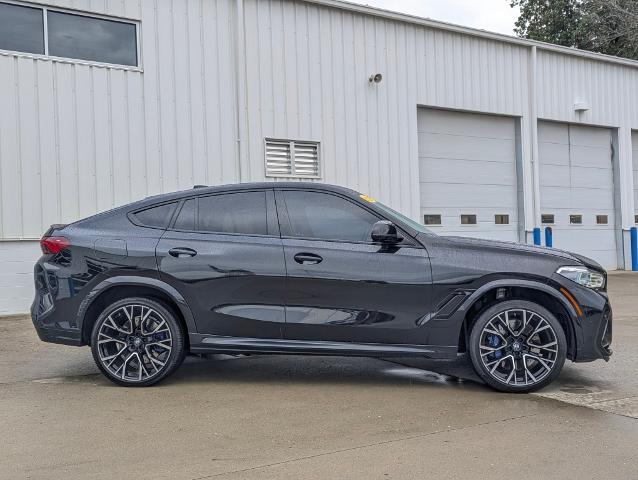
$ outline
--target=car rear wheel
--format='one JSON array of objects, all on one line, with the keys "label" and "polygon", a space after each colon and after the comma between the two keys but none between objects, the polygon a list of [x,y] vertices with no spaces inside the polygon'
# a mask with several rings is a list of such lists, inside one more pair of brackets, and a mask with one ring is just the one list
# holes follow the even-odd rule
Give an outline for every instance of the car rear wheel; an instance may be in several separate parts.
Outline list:
[{"label": "car rear wheel", "polygon": [[552,382],[560,373],[566,357],[566,338],[562,327],[556,318],[545,308],[532,302],[519,300],[510,300],[499,303],[488,308],[479,315],[472,328],[469,341],[469,352],[474,368],[479,376],[491,387],[504,392],[528,392],[540,389]]},{"label": "car rear wheel", "polygon": [[91,346],[94,359],[97,365],[107,378],[117,384],[125,386],[150,386],[162,380],[172,373],[182,362],[185,354],[184,332],[174,314],[163,304],[147,298],[127,298],[118,301],[106,308],[97,319],[92,331]]}]

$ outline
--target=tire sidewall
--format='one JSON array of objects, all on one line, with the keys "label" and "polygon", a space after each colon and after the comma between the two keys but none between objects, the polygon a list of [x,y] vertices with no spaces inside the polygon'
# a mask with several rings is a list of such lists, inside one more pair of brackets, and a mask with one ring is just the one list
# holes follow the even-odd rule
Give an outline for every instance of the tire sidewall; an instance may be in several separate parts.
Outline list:
[{"label": "tire sidewall", "polygon": [[[471,330],[468,349],[473,367],[482,380],[494,389],[504,392],[515,393],[525,393],[538,390],[553,382],[560,373],[565,362],[567,350],[567,343],[563,327],[553,314],[542,306],[533,302],[521,300],[507,300],[486,308],[480,313]],[[507,385],[495,379],[483,364],[480,355],[479,345],[481,333],[485,325],[495,316],[505,310],[523,309],[537,313],[549,323],[555,332],[557,341],[557,357],[552,371],[541,381],[533,385],[523,386],[517,386]]]},{"label": "tire sidewall", "polygon": [[[184,358],[185,354],[185,333],[180,323],[173,312],[164,304],[158,301],[140,297],[131,297],[119,300],[111,304],[101,313],[93,326],[91,337],[91,349],[94,360],[101,372],[112,382],[122,386],[133,387],[143,387],[153,385],[161,381],[171,374],[180,365]],[[172,349],[167,362],[162,371],[157,375],[149,379],[138,382],[127,381],[113,375],[102,363],[100,359],[97,340],[101,326],[111,313],[122,307],[131,304],[146,306],[155,310],[164,318],[170,330],[172,341]]]}]

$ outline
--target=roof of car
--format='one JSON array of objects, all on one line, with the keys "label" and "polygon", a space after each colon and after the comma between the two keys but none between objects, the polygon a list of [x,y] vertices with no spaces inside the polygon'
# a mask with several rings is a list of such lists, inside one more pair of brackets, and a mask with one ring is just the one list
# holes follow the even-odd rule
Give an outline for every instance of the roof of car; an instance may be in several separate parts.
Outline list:
[{"label": "roof of car", "polygon": [[357,196],[358,192],[345,187],[316,182],[290,181],[286,182],[261,182],[245,183],[229,184],[214,186],[196,186],[191,189],[157,195],[146,198],[143,203],[150,200],[157,201],[166,201],[194,195],[203,195],[209,193],[216,193],[229,191],[248,190],[272,188],[283,188],[306,189],[321,190],[330,191],[343,194],[350,196]]}]

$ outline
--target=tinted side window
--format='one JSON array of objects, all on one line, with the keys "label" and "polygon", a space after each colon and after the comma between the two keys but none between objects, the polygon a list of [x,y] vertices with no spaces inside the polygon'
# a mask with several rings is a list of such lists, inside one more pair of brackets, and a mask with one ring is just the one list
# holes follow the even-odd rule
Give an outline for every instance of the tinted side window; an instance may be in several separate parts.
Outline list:
[{"label": "tinted side window", "polygon": [[268,235],[267,220],[266,192],[242,192],[203,197],[199,197],[199,221],[198,230],[209,232]]},{"label": "tinted side window", "polygon": [[193,199],[190,199],[185,202],[184,203],[176,220],[173,228],[177,230],[187,230],[191,231],[196,230],[197,198]]},{"label": "tinted side window", "polygon": [[44,54],[44,43],[43,10],[39,9],[4,3],[0,3],[0,49],[30,53],[37,54]]},{"label": "tinted side window", "polygon": [[166,228],[170,220],[177,203],[170,203],[150,208],[135,213],[134,216],[138,222],[145,226],[160,228]]},{"label": "tinted side window", "polygon": [[378,221],[377,217],[363,208],[338,196],[316,192],[294,191],[285,191],[284,195],[293,236],[297,237],[358,242],[367,242],[371,241],[372,226]]}]

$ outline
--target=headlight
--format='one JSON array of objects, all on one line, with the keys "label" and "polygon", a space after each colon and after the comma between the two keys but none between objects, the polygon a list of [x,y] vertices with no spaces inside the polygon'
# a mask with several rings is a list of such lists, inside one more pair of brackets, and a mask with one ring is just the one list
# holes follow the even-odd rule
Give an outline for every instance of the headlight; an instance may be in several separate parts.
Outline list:
[{"label": "headlight", "polygon": [[604,287],[605,283],[605,279],[604,275],[598,272],[590,270],[586,267],[574,266],[566,266],[558,269],[556,273],[557,273],[579,284],[592,289],[599,289]]}]

